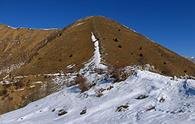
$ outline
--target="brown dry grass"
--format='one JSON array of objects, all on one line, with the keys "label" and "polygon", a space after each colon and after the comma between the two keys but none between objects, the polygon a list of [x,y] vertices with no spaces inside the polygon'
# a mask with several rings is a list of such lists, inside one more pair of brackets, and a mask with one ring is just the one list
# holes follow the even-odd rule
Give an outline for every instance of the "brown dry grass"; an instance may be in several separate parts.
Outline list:
[{"label": "brown dry grass", "polygon": [[81,92],[85,92],[85,91],[89,90],[90,86],[86,78],[85,78],[81,75],[77,75],[76,80],[75,78],[75,83],[78,84],[81,91]]},{"label": "brown dry grass", "polygon": [[[28,77],[18,80],[18,83],[0,85],[0,114],[14,110],[22,107],[26,105],[31,102],[44,97],[56,91],[57,87],[58,86],[52,83],[48,77],[46,80],[44,76],[34,77],[36,76],[28,76]],[[35,83],[38,81],[42,81],[44,83]]]},{"label": "brown dry grass", "polygon": [[[91,42],[91,32],[94,32],[96,36],[100,41],[101,49],[103,60],[106,64],[111,65],[117,68],[120,67],[124,67],[128,65],[142,65],[147,64],[154,65],[156,69],[161,73],[165,75],[177,75],[177,76],[186,74],[195,76],[195,64],[182,57],[171,51],[163,47],[158,44],[152,42],[147,38],[124,27],[116,22],[111,20],[104,17],[91,17],[86,19],[78,21],[68,27],[61,30],[55,31],[57,30],[46,31],[26,29],[15,29],[6,28],[0,31],[0,51],[0,69],[4,66],[9,65],[23,61],[28,61],[22,68],[16,70],[14,74],[19,75],[24,75],[44,73],[54,73],[65,69],[65,67],[71,64],[76,64],[77,69],[83,66],[83,63],[87,61],[92,56],[93,52],[93,45]],[[18,40],[21,43],[17,44]],[[47,39],[49,42],[45,43]]]},{"label": "brown dry grass", "polygon": [[[101,42],[102,52],[107,53],[107,55],[103,54],[104,60],[111,65],[115,66],[116,67],[124,67],[128,65],[142,65],[147,64],[154,65],[157,70],[161,73],[165,75],[178,75],[176,76],[188,74],[189,75],[195,75],[195,64],[194,64],[186,59],[171,51],[165,48],[158,44],[151,41],[145,37],[128,29],[113,21],[108,19],[106,19],[103,17],[95,17],[90,19],[93,21],[93,22],[95,33],[98,38],[99,38]],[[116,41],[117,38],[117,43]]]}]

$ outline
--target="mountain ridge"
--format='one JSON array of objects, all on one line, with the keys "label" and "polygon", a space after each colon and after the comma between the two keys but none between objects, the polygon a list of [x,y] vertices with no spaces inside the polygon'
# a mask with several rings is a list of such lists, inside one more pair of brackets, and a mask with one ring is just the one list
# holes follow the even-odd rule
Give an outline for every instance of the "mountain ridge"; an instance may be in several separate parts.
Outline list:
[{"label": "mountain ridge", "polygon": [[[125,29],[124,26],[120,25],[116,22],[110,19],[100,16],[92,16],[94,17],[89,17],[79,20],[63,29],[60,34],[61,35],[63,36],[63,34],[67,36],[67,34],[71,35],[74,33],[77,35],[81,35],[78,33],[82,33],[84,35],[88,35],[86,36],[90,37],[89,35],[92,31],[100,40],[100,44],[102,45],[102,49],[106,44],[105,52],[109,54],[108,58],[104,56],[107,63],[116,66],[123,66],[138,64],[149,64],[153,65],[157,67],[157,71],[160,67],[160,71],[165,74],[172,75],[184,75],[184,71],[186,70],[187,71],[188,69],[182,69],[182,71],[178,69],[175,69],[179,71],[176,73],[172,72],[169,70],[164,70],[162,69],[166,67],[161,67],[159,61],[158,63],[154,62],[151,58],[151,60],[143,60],[143,63],[141,58],[145,58],[145,56],[140,58],[136,57],[133,57],[133,61],[130,61],[127,56],[129,54],[126,47],[126,52],[122,53],[121,55],[126,55],[126,56],[120,57],[113,59],[114,57],[111,53],[110,51],[114,52],[118,54],[119,57],[121,53],[117,52],[122,50],[111,47],[115,44],[112,43],[112,46],[108,46],[111,41],[118,40],[114,42],[119,42],[119,40],[121,40],[121,42],[126,41],[125,46],[128,45],[132,45],[135,47],[139,45],[140,43],[140,47],[136,49],[142,49],[143,46],[141,46],[143,44],[150,44],[151,48],[155,46],[151,44],[150,40],[146,37],[129,29]],[[173,57],[174,56],[179,56],[180,60],[178,61],[183,61],[182,63],[187,62],[188,64],[186,65],[192,65],[192,63],[188,62],[185,59],[185,62],[183,57],[181,60],[181,56],[160,45],[156,43],[155,42],[156,46],[154,47],[160,47],[155,50],[156,48],[152,51],[163,51],[169,54]],[[121,30],[124,30],[123,34],[126,33],[129,35],[123,35],[122,38],[120,39],[121,36],[120,32],[123,32],[121,31],[108,31],[111,30],[120,30],[121,27]],[[105,39],[106,35],[103,35],[107,32],[101,33],[105,30],[106,30],[111,33],[107,34],[111,36],[107,37],[110,39]],[[173,63],[174,64],[173,68],[174,67],[180,68],[178,64],[176,67],[176,62],[170,62],[170,67]],[[89,44],[90,43],[88,38],[86,38],[89,42],[84,44],[88,47],[92,46],[93,45],[86,45]],[[151,49],[148,54],[147,56],[146,54],[146,59],[150,56],[149,54],[153,54]],[[122,58],[126,58],[122,61],[118,62],[119,64],[113,62],[116,61],[122,60]],[[123,44],[115,43],[119,46],[115,46],[120,48]],[[137,56],[141,56],[144,54],[140,52]],[[89,52],[91,51],[92,53],[92,48],[88,48]],[[63,39],[59,37],[57,37],[59,41]],[[55,68],[51,70],[54,70],[58,68],[59,67],[53,67]],[[67,40],[66,39],[64,35],[63,40]],[[192,74],[194,75],[193,71],[189,72]],[[139,41],[135,41],[138,40],[142,40],[145,42]],[[78,32],[79,30],[83,30],[82,32]],[[126,39],[132,39],[127,42],[127,40]],[[79,41],[78,42],[84,41],[84,39]],[[77,63],[78,64],[80,69],[81,65]],[[106,28],[112,28],[108,30],[106,29]],[[132,43],[134,42],[141,42],[139,43]],[[114,36],[113,34],[117,35],[119,36]],[[131,34],[131,38],[126,36],[130,36]],[[125,40],[123,37],[127,37]],[[55,37],[53,41],[56,41]],[[130,52],[134,52],[135,50],[133,51],[128,51]],[[85,55],[87,56],[93,56],[91,55]],[[125,60],[129,60],[126,63]],[[83,61],[79,63],[83,63],[85,61]],[[188,70],[191,70],[191,66]],[[76,64],[74,63],[68,63],[71,64]],[[150,50],[148,49],[148,47],[146,51]],[[88,29],[85,28],[88,26]],[[87,33],[89,34],[84,34],[85,33],[83,32]],[[124,48],[121,49],[124,51]],[[162,53],[157,53],[160,54],[164,54]],[[156,58],[155,59],[160,59],[158,58],[160,57]],[[102,26],[100,25],[104,25],[104,27]],[[72,35],[72,39],[74,38]],[[170,61],[174,61],[173,59]],[[170,60],[166,60],[164,61],[168,61]],[[48,71],[50,70],[45,69]],[[130,54],[129,57],[131,57]],[[171,59],[171,57],[168,58]],[[34,65],[35,66],[39,64]],[[127,31],[130,30],[129,32]],[[129,43],[132,42],[131,44]],[[57,49],[59,48],[54,48]],[[69,64],[65,65],[66,66]],[[50,67],[45,67],[48,68]],[[39,69],[34,69],[37,70]]]},{"label": "mountain ridge", "polygon": [[[101,16],[94,16],[81,19],[61,30],[37,30],[18,28],[20,29],[14,29],[6,28],[0,30],[0,90],[2,94],[0,104],[0,106],[7,106],[4,108],[0,108],[0,113],[4,113],[21,107],[31,102],[46,96],[58,90],[59,86],[55,81],[60,82],[59,84],[68,85],[76,84],[75,77],[83,76],[90,81],[89,74],[98,71],[101,73],[105,71],[98,67],[105,66],[114,73],[113,69],[118,71],[128,66],[151,66],[153,71],[164,75],[173,76],[184,76],[188,75],[195,76],[195,64],[162,46],[151,41],[151,40],[144,36],[119,24],[119,23]],[[72,80],[65,80],[63,76],[70,78]],[[96,68],[93,64],[98,65]],[[86,64],[88,65],[86,69]]]}]

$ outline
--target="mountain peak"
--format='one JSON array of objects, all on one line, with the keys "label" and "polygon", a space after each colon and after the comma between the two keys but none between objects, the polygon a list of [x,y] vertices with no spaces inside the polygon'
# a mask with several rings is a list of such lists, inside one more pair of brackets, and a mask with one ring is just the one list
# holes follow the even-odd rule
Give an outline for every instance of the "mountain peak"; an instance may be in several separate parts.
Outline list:
[{"label": "mountain peak", "polygon": [[108,17],[102,16],[87,16],[87,17],[80,19],[77,21],[81,20],[79,21],[84,20],[100,20],[98,19],[104,20],[108,20]]},{"label": "mountain peak", "polygon": [[[63,69],[69,65],[77,65],[75,69],[79,70],[83,65],[87,61],[93,56],[94,46],[91,41],[91,34],[93,33],[96,38],[99,42],[99,47],[103,63],[114,67],[119,68],[131,65],[141,65],[143,66],[147,64],[154,66],[159,73],[167,75],[195,75],[195,65],[188,60],[154,42],[140,34],[133,31],[127,28],[115,21],[103,16],[90,16],[83,19],[77,21],[63,30],[57,30],[43,31],[39,30],[34,32],[36,37],[40,38],[34,42],[29,38],[31,37],[28,30],[23,34],[22,32],[14,36],[12,40],[15,40],[18,36],[21,45],[17,45],[12,48],[6,49],[6,45],[1,45],[4,51],[2,54],[7,54],[12,51],[13,53],[10,58],[0,59],[0,63],[6,63],[6,66],[11,66],[11,64],[20,63],[26,63],[22,68],[15,70],[14,74],[24,74],[22,75],[30,74],[49,73],[53,73]],[[7,43],[5,36],[1,39],[3,44]],[[26,35],[24,39],[29,41],[27,45],[22,36],[22,35]],[[16,52],[18,48],[22,50],[20,52]],[[6,36],[10,38],[12,37],[10,34]],[[25,49],[20,47],[22,46],[29,49]],[[35,47],[30,47],[32,43]],[[1,31],[0,34],[1,37]]]},{"label": "mountain peak", "polygon": [[[61,30],[13,30],[9,28],[3,28],[0,32],[0,85],[2,84],[3,89],[15,92],[9,92],[9,96],[15,96],[11,102],[8,97],[8,99],[1,100],[0,103],[3,106],[9,106],[6,108],[0,108],[0,113],[3,113],[24,105],[29,102],[27,98],[35,100],[47,95],[47,94],[52,92],[59,85],[49,84],[54,81],[71,85],[73,85],[76,81],[71,80],[76,77],[85,76],[89,82],[91,78],[98,77],[95,72],[102,73],[111,71],[113,73],[121,74],[121,72],[113,72],[116,70],[120,70],[130,66],[131,67],[150,68],[154,71],[161,74],[171,76],[179,76],[190,75],[195,76],[195,64],[173,52],[143,36],[144,35],[139,34],[108,18],[100,16],[92,16],[77,21],[71,25]],[[63,76],[72,78],[70,80],[66,80]],[[48,91],[47,87],[51,87],[53,88]],[[38,91],[39,95],[34,96]],[[47,88],[45,90],[45,84]],[[42,94],[43,91],[46,94]],[[8,85],[14,83],[13,85]]]}]

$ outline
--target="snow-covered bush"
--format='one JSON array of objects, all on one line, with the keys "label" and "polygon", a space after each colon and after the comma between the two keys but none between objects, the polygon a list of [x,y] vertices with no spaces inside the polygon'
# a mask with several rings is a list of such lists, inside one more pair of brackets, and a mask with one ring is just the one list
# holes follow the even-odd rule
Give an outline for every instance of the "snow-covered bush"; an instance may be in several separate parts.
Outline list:
[{"label": "snow-covered bush", "polygon": [[75,79],[75,83],[78,84],[81,91],[81,92],[85,92],[85,91],[89,90],[90,86],[90,85],[86,78],[83,76],[79,74],[78,74],[76,78]]},{"label": "snow-covered bush", "polygon": [[131,74],[131,73],[126,72],[125,69],[118,68],[120,69],[116,68],[113,68],[109,69],[109,72],[111,76],[111,78],[114,78],[116,83],[117,82],[118,82],[126,80]]}]

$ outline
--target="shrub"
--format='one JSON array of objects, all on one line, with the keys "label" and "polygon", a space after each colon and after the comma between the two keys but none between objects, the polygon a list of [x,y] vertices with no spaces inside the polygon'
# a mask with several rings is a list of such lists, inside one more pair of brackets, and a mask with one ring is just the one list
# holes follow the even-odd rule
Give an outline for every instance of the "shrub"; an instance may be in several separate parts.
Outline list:
[{"label": "shrub", "polygon": [[115,82],[123,81],[127,79],[130,74],[126,73],[125,70],[121,69],[119,69],[113,68],[115,69],[111,69],[110,75],[112,76],[110,77],[115,79]]},{"label": "shrub", "polygon": [[122,48],[122,46],[120,45],[118,45],[118,48]]},{"label": "shrub", "polygon": [[110,86],[105,90],[110,90],[115,87],[112,86],[112,85]]},{"label": "shrub", "polygon": [[59,37],[62,36],[62,33],[59,33],[58,35]]},{"label": "shrub", "polygon": [[161,97],[159,100],[160,104],[161,103],[165,101],[165,98]]},{"label": "shrub", "polygon": [[73,55],[71,54],[69,55],[70,59]]},{"label": "shrub", "polygon": [[83,76],[79,74],[79,76],[78,74],[75,80],[75,83],[78,84],[81,91],[81,92],[85,92],[85,91],[89,90],[90,87],[88,81],[87,83],[87,79],[83,77]]},{"label": "shrub", "polygon": [[9,96],[8,99],[10,101],[14,100],[13,99],[13,97]]},{"label": "shrub", "polygon": [[55,108],[51,110],[53,111],[51,112],[55,112]]},{"label": "shrub", "polygon": [[136,98],[137,99],[139,100],[147,98],[149,96],[145,95],[141,95]]},{"label": "shrub", "polygon": [[86,108],[84,109],[80,112],[80,115],[86,114],[87,110]]},{"label": "shrub", "polygon": [[148,111],[155,110],[156,109],[155,106],[150,106],[145,110]]},{"label": "shrub", "polygon": [[143,57],[143,54],[141,53],[138,55],[141,57]]},{"label": "shrub", "polygon": [[118,107],[117,106],[116,112],[120,112],[125,111],[127,110],[129,106],[126,104],[127,105],[122,105]]},{"label": "shrub", "polygon": [[106,89],[101,88],[95,91],[96,95],[96,97],[100,97],[104,94],[102,92]]},{"label": "shrub", "polygon": [[62,109],[58,111],[58,116],[61,116],[67,114],[68,112],[63,109]]},{"label": "shrub", "polygon": [[18,89],[22,88],[24,85],[23,83],[19,82],[15,83],[14,84],[15,88]]},{"label": "shrub", "polygon": [[1,90],[0,91],[0,96],[3,96],[7,94],[7,90],[5,89]]},{"label": "shrub", "polygon": [[94,71],[99,74],[104,74],[104,70],[103,69],[95,68]]},{"label": "shrub", "polygon": [[118,42],[118,39],[116,38],[112,39],[116,42]]},{"label": "shrub", "polygon": [[52,76],[48,75],[44,75],[45,80],[46,78],[50,78]]}]

